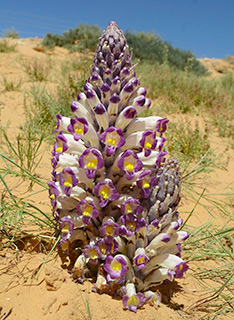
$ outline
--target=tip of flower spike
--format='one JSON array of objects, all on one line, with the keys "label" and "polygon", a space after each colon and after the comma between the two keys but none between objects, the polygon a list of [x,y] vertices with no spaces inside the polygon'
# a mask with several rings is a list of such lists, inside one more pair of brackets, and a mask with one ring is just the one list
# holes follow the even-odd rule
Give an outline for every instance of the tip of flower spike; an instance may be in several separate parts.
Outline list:
[{"label": "tip of flower spike", "polygon": [[107,27],[106,30],[107,31],[109,29],[115,28],[120,29],[115,21],[110,21],[110,22]]},{"label": "tip of flower spike", "polygon": [[108,37],[112,36],[111,37],[115,38],[119,35],[122,35],[120,36],[124,37],[122,30],[121,30],[115,21],[111,21],[108,25],[106,29],[104,30],[103,35],[105,37],[107,36]]},{"label": "tip of flower spike", "polygon": [[126,39],[122,31],[114,21],[111,21],[107,27],[103,32],[102,36],[101,36],[99,44],[97,57],[100,59],[100,54],[105,58],[107,54],[110,59],[110,55],[109,54],[111,50],[112,59],[113,57],[112,63],[108,62],[107,63],[110,68],[113,62],[114,64],[114,60],[119,58],[119,57],[124,50],[124,48],[127,43]]}]

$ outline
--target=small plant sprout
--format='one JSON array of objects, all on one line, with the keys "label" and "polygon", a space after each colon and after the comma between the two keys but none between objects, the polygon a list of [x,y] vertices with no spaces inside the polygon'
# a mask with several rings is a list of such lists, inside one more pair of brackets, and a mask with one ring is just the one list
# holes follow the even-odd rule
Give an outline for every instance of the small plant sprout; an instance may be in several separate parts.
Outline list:
[{"label": "small plant sprout", "polygon": [[124,35],[115,22],[111,22],[103,33],[98,44],[90,77],[84,86],[84,93],[79,93],[76,101],[70,105],[74,115],[72,119],[58,114],[55,132],[57,134],[52,155],[52,180],[49,184],[49,195],[53,210],[53,214],[58,223],[61,233],[59,248],[70,260],[74,279],[81,282],[90,275],[96,282],[92,290],[101,293],[107,293],[113,296],[120,295],[123,299],[124,308],[135,312],[145,303],[158,306],[161,297],[159,292],[150,291],[154,287],[166,281],[181,277],[188,268],[187,261],[182,260],[180,243],[188,238],[188,233],[180,230],[182,223],[177,208],[180,199],[181,179],[178,161],[174,158],[166,159],[167,154],[163,147],[166,140],[163,136],[168,122],[166,118],[152,116],[144,118],[138,117],[139,113],[149,109],[151,102],[146,96],[146,89],[141,87],[131,63],[131,54]]}]

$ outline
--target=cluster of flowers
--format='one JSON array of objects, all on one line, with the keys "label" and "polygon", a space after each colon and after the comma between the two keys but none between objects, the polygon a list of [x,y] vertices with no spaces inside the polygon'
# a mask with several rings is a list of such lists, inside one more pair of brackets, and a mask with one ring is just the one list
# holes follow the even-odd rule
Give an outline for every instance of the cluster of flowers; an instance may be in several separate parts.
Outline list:
[{"label": "cluster of flowers", "polygon": [[135,76],[134,66],[131,66],[131,57],[125,37],[115,22],[110,22],[100,39],[94,59],[94,65],[90,77],[84,86],[84,90],[71,105],[74,119],[57,115],[56,138],[54,146],[52,162],[52,181],[48,183],[53,213],[58,222],[61,231],[60,248],[73,262],[73,276],[81,282],[87,276],[93,276],[96,282],[93,289],[98,292],[122,296],[124,308],[135,311],[145,303],[158,305],[160,301],[160,292],[149,291],[152,286],[181,277],[188,268],[187,263],[182,260],[180,243],[188,237],[187,233],[179,230],[182,222],[176,210],[179,199],[181,181],[177,159],[166,159],[166,152],[162,149],[166,139],[162,136],[166,129],[167,119],[155,116],[143,118],[136,115],[150,107],[150,101],[146,96],[146,91]]}]

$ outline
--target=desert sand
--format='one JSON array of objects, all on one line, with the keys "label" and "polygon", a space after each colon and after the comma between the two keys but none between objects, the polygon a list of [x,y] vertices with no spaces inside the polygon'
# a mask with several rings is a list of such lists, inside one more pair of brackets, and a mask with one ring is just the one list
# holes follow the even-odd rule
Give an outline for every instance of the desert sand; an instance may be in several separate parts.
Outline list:
[{"label": "desert sand", "polygon": [[[191,270],[199,270],[204,267],[211,268],[216,264],[208,260],[202,266],[200,261],[193,261],[189,263],[190,268],[183,278],[177,280],[166,286],[160,286],[163,296],[163,301],[157,309],[146,304],[135,313],[123,310],[121,300],[113,298],[105,294],[101,295],[92,292],[92,283],[87,281],[83,284],[77,284],[72,279],[55,250],[39,274],[37,274],[48,253],[48,249],[44,247],[34,238],[25,238],[19,248],[10,247],[0,251],[0,319],[15,320],[58,320],[67,319],[72,320],[89,319],[87,308],[87,300],[89,306],[92,319],[107,319],[111,320],[120,319],[143,319],[148,320],[159,319],[163,320],[192,319],[212,319],[212,312],[208,313],[206,309],[194,307],[199,300],[209,296],[209,290],[203,289],[216,284],[211,280],[207,279],[200,283],[192,274]],[[13,142],[19,126],[25,122],[24,105],[25,91],[29,89],[32,84],[18,62],[20,58],[30,59],[37,58],[44,59],[49,55],[55,64],[59,64],[69,56],[68,50],[57,48],[48,53],[39,50],[41,40],[35,39],[10,40],[16,44],[16,51],[11,53],[0,53],[0,74],[9,80],[16,82],[21,81],[22,85],[18,91],[5,91],[0,81],[0,124],[4,127],[8,126],[8,131]],[[226,164],[222,169],[218,168],[213,171],[205,182],[208,192],[221,194],[234,187],[234,150],[228,147],[228,140],[222,139],[214,132],[210,138],[211,146],[218,155],[223,155],[222,161]],[[227,217],[214,211],[212,218],[202,205],[197,205],[189,221],[190,225],[197,226],[211,220],[214,224],[223,225],[227,222]],[[51,169],[50,161],[51,155],[48,146],[45,142],[43,148],[44,155],[40,164],[36,171],[40,178],[49,181]],[[210,59],[205,59],[204,63],[216,77],[227,71],[234,71],[233,66],[226,61]],[[27,183],[15,178],[7,180],[9,187],[16,197],[22,196],[27,191]],[[47,192],[36,194],[32,199],[36,205],[46,212],[50,212],[50,206]],[[183,197],[179,209],[181,216],[184,220],[194,207],[194,203]],[[198,121],[202,124],[203,118],[189,116],[192,122]],[[233,319],[231,315],[220,315],[218,319]],[[48,81],[48,85],[53,88],[53,81]],[[4,186],[1,184],[0,189],[2,194]],[[170,121],[174,121],[174,117],[169,117]],[[181,115],[176,118],[179,122]]]}]

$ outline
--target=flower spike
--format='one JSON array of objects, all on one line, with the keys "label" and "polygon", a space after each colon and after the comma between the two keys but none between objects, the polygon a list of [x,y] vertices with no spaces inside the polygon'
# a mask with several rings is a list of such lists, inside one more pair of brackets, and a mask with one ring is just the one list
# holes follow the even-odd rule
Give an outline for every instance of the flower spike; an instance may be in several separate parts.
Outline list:
[{"label": "flower spike", "polygon": [[[94,292],[121,295],[124,309],[135,312],[146,303],[157,307],[161,300],[161,293],[149,290],[162,283],[182,277],[188,268],[188,262],[182,259],[181,243],[188,238],[188,233],[180,229],[183,222],[177,210],[180,199],[181,179],[178,161],[173,158],[169,160],[163,144],[167,141],[163,135],[167,128],[168,120],[159,116],[139,117],[138,114],[150,107],[151,103],[145,88],[141,86],[134,70],[135,66],[131,64],[131,54],[124,34],[113,20],[101,35],[94,58],[91,74],[84,86],[84,92],[78,93],[76,101],[71,102],[72,118],[57,114],[55,130],[56,137],[52,154],[52,178],[48,185],[49,197],[53,214],[59,226],[61,237],[57,246],[70,260],[73,279],[83,282],[89,273],[95,279]],[[73,255],[77,255],[76,262]]]}]

